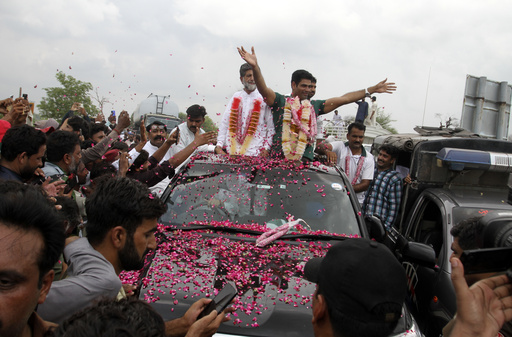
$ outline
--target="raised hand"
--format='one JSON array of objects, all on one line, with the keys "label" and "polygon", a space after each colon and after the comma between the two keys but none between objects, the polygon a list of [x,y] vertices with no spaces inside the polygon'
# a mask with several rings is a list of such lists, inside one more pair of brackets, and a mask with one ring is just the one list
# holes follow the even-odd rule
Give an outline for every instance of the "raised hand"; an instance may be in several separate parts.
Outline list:
[{"label": "raised hand", "polygon": [[253,67],[253,68],[257,66],[257,59],[254,51],[254,47],[251,47],[251,53],[247,52],[244,48],[243,46],[239,48],[237,46],[237,49],[240,55],[247,63]]},{"label": "raised hand", "polygon": [[127,127],[130,125],[131,121],[127,111],[123,110],[120,114],[118,120],[118,124],[117,122],[116,129],[117,129],[121,132]]},{"label": "raised hand", "polygon": [[477,336],[481,337],[485,336],[494,337],[498,332],[504,323],[512,319],[512,285],[506,275],[501,275],[481,280],[469,288],[464,277],[464,269],[461,261],[457,258],[453,257],[450,261],[452,266],[452,272],[451,276],[457,300],[457,315],[455,316],[453,328],[450,332],[448,336]]},{"label": "raised hand", "polygon": [[3,114],[7,114],[8,112],[8,111],[7,107],[12,106],[14,102],[12,98],[6,98],[8,99],[0,100],[0,113]]},{"label": "raised hand", "polygon": [[387,82],[387,77],[386,79],[380,82],[376,85],[375,84],[373,92],[376,93],[391,93],[397,90],[395,89],[397,88],[394,82]]},{"label": "raised hand", "polygon": [[207,132],[200,134],[200,129],[198,128],[196,133],[195,136],[194,142],[196,146],[199,146],[204,145],[210,143],[216,143],[217,133],[213,131]]},{"label": "raised hand", "polygon": [[142,116],[140,122],[140,128],[141,142],[146,142],[147,140],[147,136],[145,124],[145,120],[144,116]]}]

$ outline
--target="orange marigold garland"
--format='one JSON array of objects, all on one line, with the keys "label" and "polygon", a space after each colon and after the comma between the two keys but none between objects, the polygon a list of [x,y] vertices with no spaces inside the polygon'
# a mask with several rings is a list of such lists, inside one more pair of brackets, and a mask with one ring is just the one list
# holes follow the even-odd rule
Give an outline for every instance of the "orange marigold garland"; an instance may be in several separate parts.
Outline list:
[{"label": "orange marigold garland", "polygon": [[[229,118],[229,126],[228,128],[230,136],[230,155],[244,155],[246,152],[257,130],[261,111],[262,99],[255,99],[253,103],[253,108],[250,113],[246,118],[246,129],[243,131],[243,114],[241,101],[241,97],[234,97],[230,110],[231,110]],[[238,150],[239,145],[242,147]]]}]

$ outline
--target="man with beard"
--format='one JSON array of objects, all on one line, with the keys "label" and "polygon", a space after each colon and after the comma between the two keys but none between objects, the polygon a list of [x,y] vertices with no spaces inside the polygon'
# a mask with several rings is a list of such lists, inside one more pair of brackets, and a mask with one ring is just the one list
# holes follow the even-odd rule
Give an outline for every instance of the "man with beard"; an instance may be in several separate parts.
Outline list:
[{"label": "man with beard", "polygon": [[[87,199],[86,206],[88,221],[86,225],[87,238],[67,239],[64,255],[68,266],[66,279],[53,283],[45,302],[39,306],[37,312],[43,319],[58,323],[77,312],[92,305],[94,301],[102,297],[110,298],[125,297],[118,275],[123,271],[139,270],[143,267],[145,255],[150,250],[156,249],[156,241],[157,219],[165,213],[165,205],[158,197],[154,197],[143,184],[128,178],[113,178],[102,181],[96,188],[92,196]],[[183,336],[196,320],[199,313],[211,300],[203,298],[194,303],[183,317],[165,323],[166,335]],[[207,329],[212,335],[222,322],[228,320],[224,315],[220,313]]]},{"label": "man with beard", "polygon": [[0,165],[0,180],[16,180],[21,182],[25,182],[31,178],[36,170],[43,166],[42,159],[46,150],[46,137],[43,132],[27,125],[10,128],[6,133],[2,141]]},{"label": "man with beard", "polygon": [[246,63],[240,67],[240,80],[244,86],[243,90],[235,93],[231,99],[225,111],[220,125],[215,152],[221,154],[226,154],[223,148],[231,155],[236,155],[259,156],[266,157],[268,156],[274,133],[275,133],[270,108],[265,104],[261,95],[256,89],[252,67]]},{"label": "man with beard", "polygon": [[72,185],[77,182],[76,179],[76,172],[81,159],[81,154],[80,141],[77,135],[73,132],[59,130],[54,132],[48,137],[47,144],[47,161],[43,167],[43,171],[47,177],[57,178],[61,177],[65,180],[71,179],[68,184]]},{"label": "man with beard", "polygon": [[316,142],[317,127],[316,122],[317,116],[328,113],[341,106],[369,96],[374,93],[391,93],[397,89],[394,83],[388,83],[386,79],[370,87],[325,100],[317,100],[309,101],[314,77],[306,70],[297,70],[292,74],[291,85],[292,91],[290,96],[285,96],[275,92],[266,85],[253,48],[250,53],[242,47],[237,49],[240,55],[252,68],[254,77],[258,90],[264,98],[265,102],[272,110],[275,132],[271,151],[273,156],[284,157],[289,160],[302,160],[310,161],[314,160],[313,146]]},{"label": "man with beard", "polygon": [[157,198],[153,198],[147,189],[143,187],[140,183],[126,178],[120,179],[108,179],[97,186],[95,192],[86,202],[86,208],[88,219],[86,226],[87,238],[74,239],[68,239],[64,252],[65,259],[68,265],[67,276],[64,280],[54,282],[48,295],[46,302],[38,308],[38,313],[43,319],[57,323],[61,323],[65,318],[90,305],[96,299],[103,296],[115,298],[122,289],[122,285],[118,276],[122,270],[138,270],[142,268],[145,254],[147,250],[156,248],[156,240],[154,234],[157,224],[157,220],[165,211],[165,205]]},{"label": "man with beard", "polygon": [[316,152],[326,155],[330,165],[337,165],[342,168],[347,175],[361,205],[364,200],[364,193],[368,188],[373,178],[375,164],[373,155],[364,150],[363,143],[366,126],[360,123],[353,123],[348,126],[347,138],[348,142],[336,141],[329,143],[322,143],[317,147]]},{"label": "man with beard", "polygon": [[398,148],[385,144],[380,147],[377,162],[377,166],[374,173],[374,180],[371,182],[365,197],[362,207],[362,213],[369,216],[376,215],[381,219],[386,229],[389,231],[394,224],[398,216],[401,199],[402,189],[402,181],[398,172],[392,170],[393,166],[398,154]]}]

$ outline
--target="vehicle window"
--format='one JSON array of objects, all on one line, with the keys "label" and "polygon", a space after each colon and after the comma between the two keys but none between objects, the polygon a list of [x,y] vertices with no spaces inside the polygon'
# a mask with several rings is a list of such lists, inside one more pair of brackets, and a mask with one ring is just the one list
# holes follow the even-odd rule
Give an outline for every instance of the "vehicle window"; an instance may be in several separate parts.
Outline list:
[{"label": "vehicle window", "polygon": [[461,221],[474,217],[483,216],[491,209],[487,208],[486,209],[478,208],[459,207],[455,207],[452,212],[453,214],[453,223],[454,225],[460,222]]},{"label": "vehicle window", "polygon": [[435,203],[429,200],[426,200],[422,208],[423,209],[417,220],[416,226],[413,237],[415,241],[429,245],[433,247],[436,255],[437,260],[443,250],[443,220],[441,211]]},{"label": "vehicle window", "polygon": [[167,205],[167,213],[162,217],[162,221],[177,224],[187,224],[193,221],[226,221],[244,224],[255,223],[271,227],[283,224],[289,216],[303,219],[313,231],[322,230],[340,234],[360,234],[356,213],[341,178],[320,172],[309,172],[276,170],[256,172],[238,169],[234,171],[229,170],[215,175],[199,177],[184,177],[171,193]]}]

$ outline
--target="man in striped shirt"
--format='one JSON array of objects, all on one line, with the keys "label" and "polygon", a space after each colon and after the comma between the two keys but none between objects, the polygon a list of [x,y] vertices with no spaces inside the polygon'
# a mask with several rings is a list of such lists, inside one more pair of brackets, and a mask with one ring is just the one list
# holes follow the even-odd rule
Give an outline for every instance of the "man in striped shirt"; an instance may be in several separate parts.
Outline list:
[{"label": "man in striped shirt", "polygon": [[371,183],[366,194],[362,209],[364,215],[376,215],[381,219],[387,231],[392,227],[396,220],[399,212],[402,190],[402,181],[398,173],[392,169],[398,153],[398,149],[389,145],[384,145],[380,148],[377,160],[377,166],[374,175],[374,179]]}]

